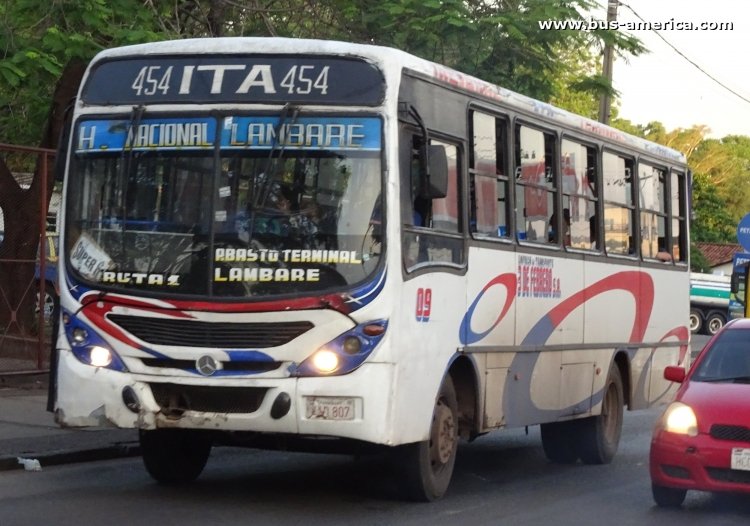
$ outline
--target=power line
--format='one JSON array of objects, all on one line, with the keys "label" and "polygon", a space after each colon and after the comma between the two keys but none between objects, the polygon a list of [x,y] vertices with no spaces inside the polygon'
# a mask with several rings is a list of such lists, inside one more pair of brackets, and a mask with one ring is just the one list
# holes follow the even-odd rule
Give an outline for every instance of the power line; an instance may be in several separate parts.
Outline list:
[{"label": "power line", "polygon": [[[650,29],[654,33],[673,50],[710,79],[725,89],[745,102],[750,103],[750,100],[737,92],[720,81],[706,71],[699,65],[689,58],[672,44],[655,29]],[[619,4],[627,8],[640,20],[646,24],[649,23],[641,17],[634,9],[627,4],[620,1]]]}]

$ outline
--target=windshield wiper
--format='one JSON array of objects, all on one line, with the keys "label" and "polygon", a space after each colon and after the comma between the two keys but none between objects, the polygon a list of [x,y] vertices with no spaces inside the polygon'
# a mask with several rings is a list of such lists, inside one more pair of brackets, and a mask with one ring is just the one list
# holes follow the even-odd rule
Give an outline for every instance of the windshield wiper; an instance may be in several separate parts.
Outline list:
[{"label": "windshield wiper", "polygon": [[[299,115],[299,108],[288,103],[283,108],[279,116],[279,121],[274,134],[274,139],[262,171],[254,175],[251,188],[253,189],[252,207],[249,216],[248,232],[249,240],[253,240],[255,222],[257,210],[265,205],[271,190],[273,183],[273,174],[279,161],[283,158],[286,142],[282,142],[279,148],[279,139],[288,119],[290,126],[295,124]],[[291,118],[289,115],[290,109],[292,112]],[[278,149],[278,155],[274,155]]]},{"label": "windshield wiper", "polygon": [[[282,142],[279,147],[279,139],[285,126],[289,120],[288,126],[293,126],[297,121],[299,114],[299,108],[287,103],[282,110],[279,117],[279,122],[275,132],[275,136],[263,169],[259,175],[263,175],[264,179],[260,182],[261,188],[259,192],[255,196],[254,208],[256,208],[264,206],[272,187],[273,179],[273,175],[278,164],[283,158],[286,145],[286,141]],[[293,113],[289,115],[290,110]],[[278,155],[274,155],[277,151]]]}]

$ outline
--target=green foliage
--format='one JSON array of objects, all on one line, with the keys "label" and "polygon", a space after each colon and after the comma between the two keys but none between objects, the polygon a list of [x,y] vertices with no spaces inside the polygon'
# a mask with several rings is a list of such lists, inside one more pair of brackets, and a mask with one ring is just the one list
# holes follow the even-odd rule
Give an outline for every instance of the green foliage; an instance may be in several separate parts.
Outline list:
[{"label": "green foliage", "polygon": [[164,39],[211,36],[277,36],[337,39],[395,47],[548,102],[552,100],[578,113],[594,116],[600,91],[612,89],[600,77],[598,61],[591,49],[612,41],[620,54],[638,53],[641,49],[636,39],[608,31],[541,30],[539,20],[583,19],[593,0],[505,0],[501,1],[427,0],[262,0],[251,2],[220,0],[16,0],[0,4],[0,18],[7,22],[0,29],[0,119],[1,141],[25,144],[37,142],[48,108],[39,102],[48,100],[63,68],[71,59],[89,60],[102,48]]},{"label": "green foliage", "polygon": [[699,248],[693,243],[691,243],[690,250],[690,263],[691,271],[695,272],[704,273],[710,273],[711,269],[711,266],[708,260]]},{"label": "green foliage", "polygon": [[736,222],[727,209],[726,202],[718,193],[716,187],[705,174],[694,174],[693,181],[693,208],[694,214],[691,233],[692,241],[697,242],[708,242],[731,243],[736,242]]}]

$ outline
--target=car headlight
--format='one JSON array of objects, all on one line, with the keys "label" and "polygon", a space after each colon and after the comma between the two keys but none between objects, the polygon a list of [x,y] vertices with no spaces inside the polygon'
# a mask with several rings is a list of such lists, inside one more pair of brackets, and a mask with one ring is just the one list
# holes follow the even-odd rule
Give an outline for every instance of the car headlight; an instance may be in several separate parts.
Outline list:
[{"label": "car headlight", "polygon": [[692,437],[697,436],[698,432],[697,419],[694,412],[690,406],[679,402],[673,402],[667,409],[663,417],[664,429],[668,432],[687,435]]}]

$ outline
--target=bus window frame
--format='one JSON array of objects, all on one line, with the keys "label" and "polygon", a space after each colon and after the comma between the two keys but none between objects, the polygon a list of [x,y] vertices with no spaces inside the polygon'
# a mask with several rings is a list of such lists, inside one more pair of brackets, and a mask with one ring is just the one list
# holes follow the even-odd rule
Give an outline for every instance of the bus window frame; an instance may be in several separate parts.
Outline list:
[{"label": "bus window frame", "polygon": [[[669,232],[668,241],[674,265],[678,265],[687,266],[688,262],[689,248],[689,236],[688,231],[690,207],[690,199],[689,176],[687,166],[683,169],[670,165],[668,169],[667,180],[667,188],[669,199],[667,199],[668,219],[667,231]],[[677,200],[678,207],[683,207],[675,213],[672,206],[673,201],[672,198],[673,193],[672,176],[676,176],[679,183],[677,191],[679,192]],[[673,223],[676,219],[681,225],[679,234],[675,237],[673,229]],[[680,257],[675,259],[673,248],[675,244],[676,239]]]},{"label": "bus window frame", "polygon": [[[640,258],[640,248],[639,244],[640,236],[640,227],[637,188],[637,160],[636,156],[606,145],[601,148],[600,156],[601,164],[601,202],[602,218],[601,222],[603,229],[601,233],[602,243],[602,251],[607,257],[622,258],[632,260],[636,260]],[[611,154],[631,162],[631,173],[630,192],[631,204],[624,203],[607,199],[605,195],[606,190],[605,183],[605,166],[604,159],[606,154]],[[606,204],[611,204],[624,209],[630,210],[631,214],[630,228],[632,233],[628,236],[633,240],[633,250],[625,253],[613,252],[608,250],[606,245],[607,241],[606,220]]]},{"label": "bus window frame", "polygon": [[[400,155],[399,163],[400,169],[400,200],[399,209],[401,217],[399,218],[402,268],[406,279],[424,271],[430,271],[438,268],[462,274],[466,272],[468,265],[467,227],[468,221],[467,198],[465,194],[466,180],[465,143],[460,139],[427,127],[429,144],[437,143],[456,147],[456,202],[459,209],[457,214],[458,226],[457,233],[426,226],[420,226],[407,222],[407,218],[414,213],[414,208],[409,206],[416,198],[412,186],[412,161],[414,137],[424,138],[418,127],[407,121],[401,121],[398,140]],[[438,239],[449,239],[460,241],[461,258],[458,263],[443,261],[416,261],[410,264],[407,260],[407,239],[413,235],[417,237],[425,235]],[[408,191],[408,196],[404,195]]]},{"label": "bus window frame", "polygon": [[[467,210],[471,227],[471,218],[476,218],[477,204],[475,192],[472,187],[477,177],[494,178],[488,173],[481,172],[474,167],[475,161],[474,155],[475,151],[474,133],[475,127],[474,115],[478,114],[494,119],[496,133],[499,125],[504,128],[504,137],[499,145],[497,133],[495,135],[495,174],[494,179],[496,186],[504,184],[506,201],[504,218],[506,231],[505,235],[499,235],[499,228],[503,225],[498,225],[495,235],[490,233],[480,232],[474,228],[469,228],[470,237],[476,240],[508,244],[513,243],[516,237],[512,234],[515,230],[515,180],[511,177],[512,169],[513,142],[512,138],[513,120],[508,113],[470,103],[468,108],[467,121],[468,126],[467,135],[468,144],[466,160],[467,186]],[[498,146],[502,147],[503,155],[501,166],[497,161]],[[500,219],[497,207],[495,213],[495,219]]]},{"label": "bus window frame", "polygon": [[[559,153],[561,188],[560,195],[563,207],[565,196],[575,196],[583,199],[587,203],[593,203],[594,207],[594,217],[596,221],[595,236],[592,242],[595,244],[595,248],[585,248],[569,246],[563,247],[569,252],[591,254],[604,254],[603,242],[603,174],[602,157],[604,148],[599,144],[592,141],[570,133],[563,129],[559,139]],[[573,194],[566,194],[562,185],[563,170],[562,163],[563,141],[567,141],[577,143],[580,146],[593,149],[595,162],[594,171],[594,176],[596,192],[593,197],[588,197],[587,195],[579,193]]]},{"label": "bus window frame", "polygon": [[[518,245],[533,247],[543,247],[560,249],[562,245],[559,235],[554,241],[549,241],[548,234],[552,216],[556,218],[556,226],[555,231],[559,233],[562,220],[560,214],[561,208],[560,152],[560,127],[552,128],[545,126],[543,122],[535,122],[522,117],[513,118],[511,131],[512,135],[511,144],[512,188],[513,194],[514,216],[513,227],[515,232],[512,237]],[[520,149],[521,145],[520,132],[522,126],[542,133],[545,141],[545,156],[546,158],[546,136],[552,136],[554,150],[551,154],[552,158],[551,166],[553,170],[552,179],[552,186],[518,183],[521,176]],[[547,212],[546,225],[546,231],[542,241],[519,237],[521,225],[518,220],[518,202],[517,195],[519,188],[531,188],[544,191],[552,194],[552,213]],[[545,175],[547,163],[545,158]]]},{"label": "bus window frame", "polygon": [[[652,256],[646,255],[642,248],[644,239],[642,235],[642,218],[644,214],[655,215],[658,224],[659,219],[664,220],[664,251],[671,245],[671,235],[668,225],[670,221],[669,207],[667,198],[670,194],[669,185],[669,180],[670,168],[662,163],[653,161],[648,158],[639,157],[637,161],[637,174],[638,188],[636,189],[638,201],[637,205],[638,211],[639,232],[637,244],[640,250],[641,256],[644,261],[653,262],[658,262],[664,264],[672,264],[674,260],[670,261],[660,260],[656,255]],[[664,179],[662,190],[662,201],[663,211],[648,208],[642,204],[644,193],[641,186],[641,168],[644,166],[649,167],[654,170],[658,170],[662,172]],[[658,244],[658,231],[657,234],[657,255],[660,251]]]}]

